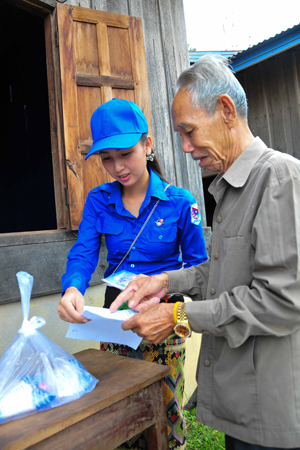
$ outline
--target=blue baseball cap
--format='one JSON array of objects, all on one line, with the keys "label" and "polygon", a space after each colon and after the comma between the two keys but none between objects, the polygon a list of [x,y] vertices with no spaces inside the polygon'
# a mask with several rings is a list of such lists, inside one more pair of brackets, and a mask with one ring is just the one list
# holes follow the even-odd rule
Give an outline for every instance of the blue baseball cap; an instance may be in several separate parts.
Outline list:
[{"label": "blue baseball cap", "polygon": [[90,124],[93,140],[93,144],[85,159],[97,152],[106,149],[122,149],[133,147],[139,140],[144,133],[148,133],[148,125],[145,116],[139,107],[134,103],[130,101],[115,98],[97,107],[92,115]]}]

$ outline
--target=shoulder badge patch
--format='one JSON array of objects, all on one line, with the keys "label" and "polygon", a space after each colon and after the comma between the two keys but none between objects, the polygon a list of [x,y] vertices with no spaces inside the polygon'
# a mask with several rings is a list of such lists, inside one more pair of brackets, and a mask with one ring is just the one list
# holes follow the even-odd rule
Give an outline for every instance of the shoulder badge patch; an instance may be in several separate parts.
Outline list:
[{"label": "shoulder badge patch", "polygon": [[191,205],[191,222],[195,224],[196,225],[200,225],[201,221],[200,215],[199,208],[197,203]]}]

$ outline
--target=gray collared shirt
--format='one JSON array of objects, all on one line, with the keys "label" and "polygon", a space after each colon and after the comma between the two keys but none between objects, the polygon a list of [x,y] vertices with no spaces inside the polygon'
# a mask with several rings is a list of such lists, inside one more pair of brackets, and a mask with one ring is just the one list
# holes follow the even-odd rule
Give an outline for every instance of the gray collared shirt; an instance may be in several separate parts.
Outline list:
[{"label": "gray collared shirt", "polygon": [[269,149],[259,138],[255,138],[225,173],[217,176],[209,188],[217,203],[213,219],[213,230],[209,247],[209,260],[201,265],[169,273],[169,292],[180,292],[190,296],[195,301],[187,303],[186,310],[193,331],[203,333],[197,372],[198,388],[189,403],[188,408],[197,405],[197,417],[199,421],[239,439],[254,444],[287,448],[298,447],[300,442],[300,214],[300,161],[286,154]]}]

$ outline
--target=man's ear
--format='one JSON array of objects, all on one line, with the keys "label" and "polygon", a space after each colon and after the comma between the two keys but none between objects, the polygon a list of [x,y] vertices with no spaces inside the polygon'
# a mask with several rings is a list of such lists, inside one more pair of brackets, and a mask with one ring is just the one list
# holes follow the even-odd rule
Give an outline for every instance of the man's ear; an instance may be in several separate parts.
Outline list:
[{"label": "man's ear", "polygon": [[218,99],[218,105],[220,109],[222,116],[223,114],[224,121],[230,128],[234,127],[236,124],[237,118],[237,114],[235,105],[231,97],[226,94],[221,94]]}]

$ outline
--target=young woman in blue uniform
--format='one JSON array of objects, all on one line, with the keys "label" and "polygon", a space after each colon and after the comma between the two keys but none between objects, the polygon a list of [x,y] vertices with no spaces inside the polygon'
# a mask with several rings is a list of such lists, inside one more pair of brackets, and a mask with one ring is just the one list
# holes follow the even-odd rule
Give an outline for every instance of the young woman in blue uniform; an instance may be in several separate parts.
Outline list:
[{"label": "young woman in blue uniform", "polygon": [[[105,273],[105,277],[122,270],[149,275],[158,274],[165,270],[174,270],[199,264],[207,259],[200,214],[196,201],[187,190],[169,184],[164,180],[157,160],[152,149],[152,141],[148,133],[148,125],[143,113],[135,103],[124,100],[114,99],[98,107],[91,119],[93,145],[86,158],[98,151],[104,167],[116,181],[98,186],[89,192],[84,209],[82,221],[79,227],[78,239],[68,255],[67,270],[62,280],[64,294],[58,307],[60,318],[69,322],[83,323],[82,313],[84,304],[84,294],[98,262],[102,234],[104,234],[108,253],[107,257],[108,267]],[[101,343],[101,350],[169,365],[172,373],[165,380],[165,399],[170,449],[179,450],[185,449],[185,423],[181,407],[184,387],[184,376],[183,369],[185,357],[184,339],[172,334],[165,342],[155,345],[143,340],[136,351],[128,347],[110,343]],[[125,444],[121,448],[140,449],[147,449],[146,442],[142,435]],[[108,308],[120,291],[112,287],[106,287],[104,307]],[[183,301],[183,296],[175,295],[165,301]],[[128,255],[124,258],[142,227],[143,229]]]}]

